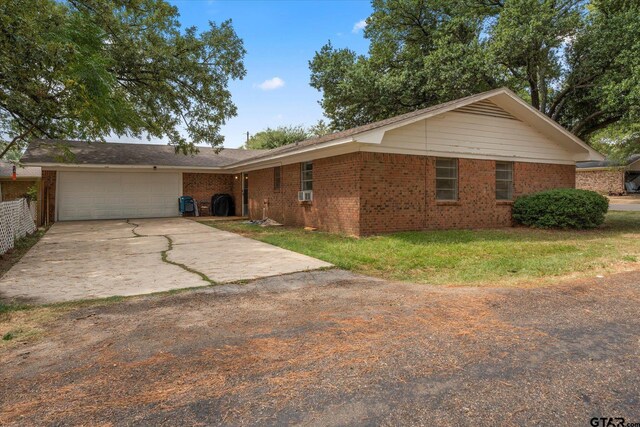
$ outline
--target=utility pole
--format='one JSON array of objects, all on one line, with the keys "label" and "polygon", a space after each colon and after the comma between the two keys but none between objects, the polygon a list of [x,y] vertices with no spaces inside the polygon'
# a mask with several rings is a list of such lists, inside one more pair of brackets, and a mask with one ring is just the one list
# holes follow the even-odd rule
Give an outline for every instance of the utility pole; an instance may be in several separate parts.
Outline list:
[{"label": "utility pole", "polygon": [[250,138],[250,134],[248,130],[246,133],[246,142],[248,143]]}]

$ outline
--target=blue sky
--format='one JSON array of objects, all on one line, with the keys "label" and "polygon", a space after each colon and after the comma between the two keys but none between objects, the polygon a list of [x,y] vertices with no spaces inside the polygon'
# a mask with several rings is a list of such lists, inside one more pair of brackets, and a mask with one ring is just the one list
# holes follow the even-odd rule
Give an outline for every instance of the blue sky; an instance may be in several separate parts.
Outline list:
[{"label": "blue sky", "polygon": [[168,0],[179,8],[181,24],[185,27],[192,25],[205,30],[209,21],[220,22],[230,18],[239,37],[243,39],[247,53],[244,61],[247,74],[243,80],[232,82],[230,88],[234,102],[238,108],[238,115],[228,121],[222,130],[225,140],[225,147],[238,147],[244,143],[247,131],[253,134],[267,127],[282,125],[311,125],[323,117],[322,110],[318,103],[321,94],[309,86],[309,74],[308,61],[329,40],[337,47],[347,47],[359,53],[367,53],[368,42],[363,36],[359,23],[371,14],[371,6],[369,0],[357,1],[229,1]]}]

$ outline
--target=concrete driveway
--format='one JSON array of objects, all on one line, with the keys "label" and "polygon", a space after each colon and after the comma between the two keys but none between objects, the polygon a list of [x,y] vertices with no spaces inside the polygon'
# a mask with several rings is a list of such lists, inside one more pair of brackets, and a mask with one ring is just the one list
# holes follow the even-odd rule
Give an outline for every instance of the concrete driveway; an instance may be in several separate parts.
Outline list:
[{"label": "concrete driveway", "polygon": [[64,222],[54,224],[44,237],[0,280],[0,298],[35,303],[48,303],[119,295],[124,296],[142,294],[244,280],[328,267],[328,263],[303,255],[181,218],[158,219]]}]

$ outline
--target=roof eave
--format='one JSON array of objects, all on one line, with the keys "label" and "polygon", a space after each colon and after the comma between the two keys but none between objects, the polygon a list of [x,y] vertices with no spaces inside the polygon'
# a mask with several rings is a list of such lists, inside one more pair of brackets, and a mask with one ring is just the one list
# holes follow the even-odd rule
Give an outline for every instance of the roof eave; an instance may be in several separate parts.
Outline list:
[{"label": "roof eave", "polygon": [[30,166],[37,166],[47,170],[62,170],[67,169],[71,170],[82,169],[118,169],[129,170],[136,169],[169,170],[177,170],[181,171],[188,170],[199,170],[209,172],[223,172],[225,171],[223,167],[185,166],[150,165],[132,165],[110,164],[88,164],[66,163],[29,162],[23,164]]}]

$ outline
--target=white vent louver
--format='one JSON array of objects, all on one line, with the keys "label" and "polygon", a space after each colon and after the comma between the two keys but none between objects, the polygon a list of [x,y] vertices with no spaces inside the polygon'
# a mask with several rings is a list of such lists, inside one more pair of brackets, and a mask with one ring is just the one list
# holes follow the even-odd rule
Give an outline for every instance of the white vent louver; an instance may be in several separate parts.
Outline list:
[{"label": "white vent louver", "polygon": [[512,115],[495,104],[488,100],[484,100],[453,110],[456,112],[488,116],[503,118],[514,120],[519,120]]}]

